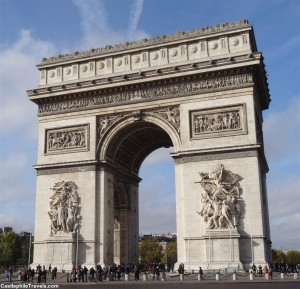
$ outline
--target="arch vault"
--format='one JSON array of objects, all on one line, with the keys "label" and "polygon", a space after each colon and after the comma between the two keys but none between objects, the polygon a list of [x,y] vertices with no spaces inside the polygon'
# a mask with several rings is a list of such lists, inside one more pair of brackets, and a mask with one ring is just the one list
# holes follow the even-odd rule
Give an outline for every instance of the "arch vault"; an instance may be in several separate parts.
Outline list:
[{"label": "arch vault", "polygon": [[266,175],[268,168],[264,153],[262,126],[263,122],[262,111],[269,106],[270,98],[262,54],[257,49],[252,26],[245,20],[235,23],[230,23],[129,43],[43,59],[42,63],[37,66],[40,71],[40,82],[38,88],[27,91],[30,100],[38,105],[39,132],[38,159],[35,168],[37,172],[36,217],[34,251],[34,265],[42,264],[70,270],[76,263],[87,266],[135,263],[139,262],[138,241],[138,227],[139,170],[143,161],[150,153],[159,148],[172,146],[175,172],[178,262],[186,264],[186,268],[195,269],[200,268],[248,267],[253,263],[263,263],[271,261],[271,246],[266,185]]}]

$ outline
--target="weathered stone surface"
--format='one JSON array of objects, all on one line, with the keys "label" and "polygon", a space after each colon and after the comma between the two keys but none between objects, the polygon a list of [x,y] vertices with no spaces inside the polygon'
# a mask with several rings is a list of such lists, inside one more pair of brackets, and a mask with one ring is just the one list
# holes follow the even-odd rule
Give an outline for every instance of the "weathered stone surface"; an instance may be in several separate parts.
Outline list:
[{"label": "weathered stone surface", "polygon": [[[36,214],[34,264],[44,264],[69,269],[76,263],[88,266],[138,262],[138,223],[139,168],[148,154],[160,147],[174,147],[173,157],[175,165],[178,262],[186,264],[186,268],[195,269],[199,268],[248,267],[251,262],[264,263],[271,260],[267,194],[265,178],[268,168],[264,155],[262,132],[262,110],[268,108],[270,100],[262,56],[256,49],[252,27],[246,20],[232,24],[228,24],[141,41],[45,59],[38,67],[41,72],[40,87],[28,91],[28,97],[39,106],[39,138],[37,172]],[[49,202],[54,193],[50,188],[63,181],[76,185],[77,202],[70,201],[69,193],[59,201],[61,192]],[[65,210],[65,221],[74,221],[68,227],[55,219],[54,199],[68,210],[76,210],[76,219]]]}]

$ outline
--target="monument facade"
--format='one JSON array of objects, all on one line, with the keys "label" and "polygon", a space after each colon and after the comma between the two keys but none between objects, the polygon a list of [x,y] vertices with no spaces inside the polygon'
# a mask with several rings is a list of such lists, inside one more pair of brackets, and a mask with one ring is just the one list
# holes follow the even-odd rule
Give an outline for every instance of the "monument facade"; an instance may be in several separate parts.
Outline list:
[{"label": "monument facade", "polygon": [[264,154],[262,110],[268,109],[270,98],[265,68],[262,54],[257,51],[253,28],[246,20],[230,23],[133,42],[43,59],[37,67],[40,71],[40,82],[38,88],[27,91],[30,100],[38,105],[39,134],[37,172],[36,212],[34,254],[34,265],[45,264],[69,270],[76,264],[88,266],[135,263],[139,261],[138,241],[139,237],[139,170],[145,158],[156,149],[163,147],[172,147],[175,171],[178,263],[185,263],[185,269],[239,267],[248,268],[253,262],[263,264],[271,261],[271,249],[266,182],[268,167]]}]

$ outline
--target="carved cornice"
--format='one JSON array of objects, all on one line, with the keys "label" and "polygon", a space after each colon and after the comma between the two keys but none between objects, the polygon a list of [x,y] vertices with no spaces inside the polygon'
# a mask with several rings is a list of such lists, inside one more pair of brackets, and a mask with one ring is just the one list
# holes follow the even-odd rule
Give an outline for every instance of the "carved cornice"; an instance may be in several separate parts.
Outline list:
[{"label": "carved cornice", "polygon": [[256,157],[262,157],[260,152],[261,148],[258,144],[253,146],[244,146],[236,147],[232,148],[232,147],[209,150],[192,151],[184,152],[180,152],[171,154],[174,159],[175,164],[179,164],[193,162],[209,161],[216,160],[233,159],[237,158]]},{"label": "carved cornice", "polygon": [[48,86],[46,87],[28,90],[27,91],[29,97],[35,102],[36,96],[41,96],[44,94],[58,93],[61,92],[65,93],[71,90],[74,91],[74,89],[79,90],[83,88],[90,88],[95,89],[95,86],[102,86],[110,84],[123,83],[128,83],[128,81],[145,80],[150,77],[159,77],[167,75],[173,76],[175,74],[179,72],[188,72],[190,71],[195,73],[197,71],[201,72],[202,69],[213,68],[221,67],[227,65],[238,64],[251,62],[262,59],[261,53],[258,52],[254,53],[237,56],[222,58],[213,60],[197,61],[190,64],[178,65],[170,67],[162,68],[157,69],[157,68],[141,72],[136,72],[130,73],[129,71],[123,75],[109,76],[111,77],[104,76],[91,80],[79,80],[68,84]]},{"label": "carved cornice", "polygon": [[108,44],[106,47],[93,49],[81,52],[76,51],[76,52],[68,54],[59,55],[55,57],[43,58],[42,62],[39,66],[43,65],[48,64],[58,63],[64,61],[74,60],[87,57],[92,57],[106,54],[116,52],[120,52],[125,50],[138,48],[142,48],[153,45],[157,45],[172,41],[175,41],[187,39],[193,37],[203,36],[218,33],[247,27],[251,26],[247,20],[242,20],[238,22],[225,23],[214,26],[210,26],[185,32],[178,32],[172,35],[162,35],[154,38],[148,39],[144,39],[140,41],[122,43],[113,46]]},{"label": "carved cornice", "polygon": [[88,165],[86,166],[79,166],[65,167],[47,168],[38,168],[37,171],[37,176],[44,175],[60,174],[67,173],[81,172],[92,171],[96,171],[97,167],[94,165]]},{"label": "carved cornice", "polygon": [[141,89],[139,85],[136,89],[116,92],[108,92],[105,94],[75,99],[51,103],[40,104],[39,107],[38,112],[40,116],[45,115],[61,113],[82,110],[92,109],[104,107],[134,103],[170,98],[199,94],[208,92],[225,90],[235,88],[249,87],[253,85],[253,73],[244,73],[242,74],[235,74],[222,77],[218,77],[203,79],[203,78],[184,80],[179,81],[179,79],[174,84],[174,80],[169,80],[167,84],[159,82],[160,83],[155,83],[151,86],[146,86]]}]

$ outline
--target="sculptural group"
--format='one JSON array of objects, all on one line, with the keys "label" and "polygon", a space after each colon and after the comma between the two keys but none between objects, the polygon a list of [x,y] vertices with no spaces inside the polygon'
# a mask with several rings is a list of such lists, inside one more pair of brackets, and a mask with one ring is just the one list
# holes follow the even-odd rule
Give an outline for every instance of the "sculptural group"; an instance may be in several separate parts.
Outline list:
[{"label": "sculptural group", "polygon": [[203,204],[202,210],[198,212],[204,219],[204,221],[209,229],[229,228],[237,228],[242,214],[242,208],[240,204],[241,197],[240,196],[242,192],[239,182],[242,178],[238,175],[224,169],[224,164],[218,164],[215,169],[211,172],[206,173],[200,172],[200,176],[201,178],[199,182],[204,190],[201,200]]}]

